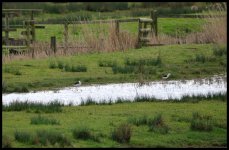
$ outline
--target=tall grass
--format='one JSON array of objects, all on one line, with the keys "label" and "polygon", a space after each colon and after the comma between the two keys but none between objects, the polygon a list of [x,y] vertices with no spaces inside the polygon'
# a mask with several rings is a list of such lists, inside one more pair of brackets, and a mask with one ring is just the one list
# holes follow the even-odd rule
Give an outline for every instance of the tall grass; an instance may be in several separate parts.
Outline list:
[{"label": "tall grass", "polygon": [[16,140],[23,143],[29,143],[30,144],[32,140],[32,136],[29,132],[21,131],[16,131],[14,134],[15,140]]},{"label": "tall grass", "polygon": [[206,23],[203,25],[203,29],[202,32],[196,33],[191,34],[186,37],[186,41],[189,43],[211,43],[226,44],[227,42],[227,4],[225,3],[217,3],[217,7],[215,4],[212,4],[216,6],[209,7],[209,9],[205,12],[206,14],[204,18],[200,18],[200,19],[204,19]]},{"label": "tall grass", "polygon": [[52,119],[44,117],[44,116],[39,115],[35,117],[32,117],[31,120],[31,124],[36,124],[34,125],[43,124],[48,124],[55,125],[55,124],[59,125],[60,124],[59,121],[55,120],[57,119]]},{"label": "tall grass", "polygon": [[71,146],[71,142],[67,137],[62,134],[58,132],[49,131],[43,130],[39,130],[38,132],[37,130],[37,135],[38,143],[42,144],[43,145],[47,145],[52,144],[50,145],[55,145],[56,143],[59,144],[60,147],[64,147],[67,146],[67,147]]},{"label": "tall grass", "polygon": [[169,130],[169,128],[167,124],[165,124],[165,122],[162,116],[162,114],[157,114],[159,115],[155,116],[155,118],[149,121],[148,120],[149,131],[153,131],[154,132],[163,134],[167,134]]},{"label": "tall grass", "polygon": [[193,115],[193,117],[191,123],[191,127],[190,125],[191,130],[198,131],[212,131],[213,129],[213,125],[212,116],[208,116],[199,114],[198,112],[194,112]]},{"label": "tall grass", "polygon": [[2,110],[5,111],[25,111],[25,110],[29,112],[31,111],[36,112],[44,112],[48,113],[61,112],[62,110],[62,108],[60,108],[64,105],[57,101],[50,102],[47,104],[40,103],[36,102],[30,102],[28,101],[22,102],[15,100],[17,101],[12,102],[8,105],[2,105]]},{"label": "tall grass", "polygon": [[114,132],[113,130],[111,134],[112,139],[120,143],[129,143],[132,135],[132,132],[131,125],[127,123],[122,123],[124,124],[120,124],[115,130],[114,128]]}]

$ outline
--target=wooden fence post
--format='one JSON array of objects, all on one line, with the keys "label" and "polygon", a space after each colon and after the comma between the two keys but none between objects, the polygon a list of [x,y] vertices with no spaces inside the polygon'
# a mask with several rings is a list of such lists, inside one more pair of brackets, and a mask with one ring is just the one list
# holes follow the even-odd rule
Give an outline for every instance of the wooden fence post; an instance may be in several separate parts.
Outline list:
[{"label": "wooden fence post", "polygon": [[153,24],[152,24],[155,35],[156,37],[158,35],[158,31],[157,22],[157,10],[153,10],[155,11],[151,11],[151,17],[153,21]]},{"label": "wooden fence post", "polygon": [[57,37],[53,36],[51,38],[51,48],[53,51],[55,55],[56,53],[56,38]]},{"label": "wooden fence post", "polygon": [[66,56],[66,52],[68,51],[68,25],[66,22],[64,25],[64,46],[65,44],[64,49],[64,53]]},{"label": "wooden fence post", "polygon": [[139,22],[138,29],[138,39],[137,48],[140,48],[141,46],[141,38],[140,40],[142,32],[139,31],[142,29],[142,23],[139,18],[138,24]]},{"label": "wooden fence post", "polygon": [[117,19],[115,22],[115,26],[116,36],[119,36],[119,21]]},{"label": "wooden fence post", "polygon": [[6,18],[5,23],[5,29],[6,27],[5,33],[5,37],[6,45],[8,45],[9,41],[9,30],[8,32],[9,26],[9,17],[7,12],[5,15],[5,20]]},{"label": "wooden fence post", "polygon": [[30,39],[30,21],[26,20],[25,22],[26,28],[26,44],[28,49],[29,49],[30,43],[31,42]]}]

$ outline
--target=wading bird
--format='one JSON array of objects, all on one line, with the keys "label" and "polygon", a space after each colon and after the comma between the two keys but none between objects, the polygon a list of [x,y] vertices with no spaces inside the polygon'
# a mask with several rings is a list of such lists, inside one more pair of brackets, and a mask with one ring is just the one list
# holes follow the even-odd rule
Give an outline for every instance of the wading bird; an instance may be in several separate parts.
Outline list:
[{"label": "wading bird", "polygon": [[167,73],[169,74],[162,76],[162,79],[168,79],[170,77],[171,73]]},{"label": "wading bird", "polygon": [[76,82],[74,86],[77,87],[81,86],[81,81],[77,81],[79,82]]}]

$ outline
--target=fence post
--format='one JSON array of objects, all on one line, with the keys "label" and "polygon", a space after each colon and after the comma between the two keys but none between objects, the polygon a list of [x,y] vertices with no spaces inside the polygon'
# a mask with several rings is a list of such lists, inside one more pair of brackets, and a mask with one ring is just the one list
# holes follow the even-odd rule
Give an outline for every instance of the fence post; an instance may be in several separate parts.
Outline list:
[{"label": "fence post", "polygon": [[157,10],[153,10],[155,11],[151,11],[151,17],[153,21],[153,24],[152,24],[154,32],[155,32],[155,36],[159,35],[158,34],[157,21]]},{"label": "fence post", "polygon": [[26,43],[28,50],[30,46],[30,21],[26,20],[25,22],[26,28]]},{"label": "fence post", "polygon": [[115,26],[116,36],[120,35],[119,34],[119,21],[117,19],[115,22]]},{"label": "fence post", "polygon": [[141,40],[140,37],[141,39],[141,34],[143,34],[139,31],[142,29],[142,23],[139,18],[138,24],[139,22],[138,29],[138,39],[137,48],[140,48],[141,46]]},{"label": "fence post", "polygon": [[56,38],[57,37],[53,36],[51,38],[51,48],[54,52],[55,55],[56,53]]},{"label": "fence post", "polygon": [[8,13],[5,13],[5,20],[6,18],[5,23],[5,30],[6,28],[5,33],[5,37],[6,45],[8,45],[9,41],[9,30],[8,32],[9,26],[9,20]]},{"label": "fence post", "polygon": [[68,25],[66,22],[64,25],[64,45],[65,45],[64,49],[64,53],[66,56],[66,52],[68,51]]}]

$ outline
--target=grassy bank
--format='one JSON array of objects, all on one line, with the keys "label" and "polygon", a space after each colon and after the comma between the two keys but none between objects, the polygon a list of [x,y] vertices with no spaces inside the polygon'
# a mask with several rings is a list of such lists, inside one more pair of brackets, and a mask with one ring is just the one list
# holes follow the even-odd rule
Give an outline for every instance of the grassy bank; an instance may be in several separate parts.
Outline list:
[{"label": "grassy bank", "polygon": [[162,75],[170,72],[172,75],[170,79],[188,79],[209,77],[216,74],[225,74],[227,65],[226,48],[225,46],[218,46],[211,44],[187,44],[185,45],[176,45],[152,47],[144,47],[140,49],[130,49],[123,52],[114,52],[81,54],[69,56],[53,57],[42,59],[22,59],[4,63],[2,68],[3,82],[3,92],[11,92],[15,91],[20,92],[26,92],[29,90],[38,90],[69,86],[73,85],[76,81],[81,80],[84,85],[95,83],[108,83],[131,82],[144,82],[157,80],[161,80]]},{"label": "grassy bank", "polygon": [[[114,104],[110,105],[71,106],[62,107],[62,112],[45,113],[43,112],[38,113],[30,111],[21,111],[16,113],[13,111],[3,112],[2,117],[3,139],[3,143],[12,147],[226,147],[227,145],[226,135],[227,135],[226,101],[216,100],[218,98],[215,98],[204,101],[200,101],[196,103],[188,102],[168,102],[164,101],[152,102],[142,102]],[[128,131],[123,135],[123,130]],[[155,123],[156,119],[160,126]],[[36,120],[36,124],[32,123]],[[50,123],[51,121],[56,123]]]}]

